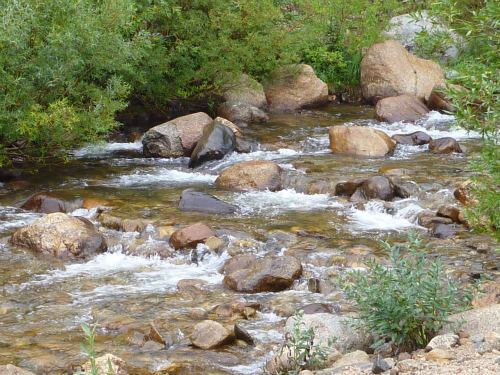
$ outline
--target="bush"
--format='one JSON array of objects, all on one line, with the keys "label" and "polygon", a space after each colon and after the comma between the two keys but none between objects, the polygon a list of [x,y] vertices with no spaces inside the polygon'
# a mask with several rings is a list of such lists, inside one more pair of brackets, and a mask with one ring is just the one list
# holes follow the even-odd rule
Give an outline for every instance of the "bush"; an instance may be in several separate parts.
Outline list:
[{"label": "bush", "polygon": [[377,338],[374,347],[378,347],[389,341],[400,351],[408,351],[418,348],[424,347],[446,322],[449,314],[457,312],[470,303],[471,295],[468,291],[464,291],[456,284],[448,280],[444,272],[442,264],[438,261],[431,261],[426,259],[426,253],[420,250],[422,242],[412,234],[406,244],[392,246],[384,242],[386,249],[390,254],[389,259],[390,263],[388,267],[374,261],[369,262],[367,271],[355,271],[342,278],[341,284],[348,299],[354,302],[358,310],[359,316],[353,323],[369,331]]}]

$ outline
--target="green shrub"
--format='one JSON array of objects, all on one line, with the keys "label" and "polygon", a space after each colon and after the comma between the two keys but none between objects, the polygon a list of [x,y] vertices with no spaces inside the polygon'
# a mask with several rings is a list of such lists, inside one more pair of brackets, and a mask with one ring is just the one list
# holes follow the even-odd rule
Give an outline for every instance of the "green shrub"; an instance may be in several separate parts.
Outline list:
[{"label": "green shrub", "polygon": [[426,259],[426,253],[420,250],[422,242],[412,234],[406,244],[393,246],[384,243],[389,255],[390,264],[386,266],[375,261],[369,262],[367,271],[355,271],[342,278],[341,284],[348,299],[355,303],[359,314],[354,323],[372,333],[378,339],[373,346],[377,347],[388,341],[401,351],[424,347],[446,322],[449,315],[464,308],[471,301],[471,294],[448,279],[440,262]]}]

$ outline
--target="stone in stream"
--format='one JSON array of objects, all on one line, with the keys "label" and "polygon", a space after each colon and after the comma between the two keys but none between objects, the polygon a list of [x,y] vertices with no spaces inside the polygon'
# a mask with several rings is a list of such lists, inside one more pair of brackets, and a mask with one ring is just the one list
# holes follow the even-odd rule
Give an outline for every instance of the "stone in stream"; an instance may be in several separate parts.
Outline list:
[{"label": "stone in stream", "polygon": [[244,328],[239,324],[235,324],[234,327],[234,332],[235,338],[241,340],[250,345],[253,346],[255,345],[254,339],[252,337],[245,328]]},{"label": "stone in stream", "polygon": [[263,108],[267,106],[267,99],[262,85],[258,82],[246,74],[242,74],[237,79],[227,83],[223,87],[224,91],[223,96],[226,103],[241,103],[258,108]]},{"label": "stone in stream", "polygon": [[443,205],[439,207],[437,212],[437,216],[451,219],[453,222],[458,223],[463,223],[463,215],[461,211],[461,210],[456,207],[451,206],[447,205]]},{"label": "stone in stream", "polygon": [[352,196],[355,192],[363,183],[366,179],[364,178],[360,178],[356,179],[343,182],[337,183],[335,186],[335,195],[340,196],[344,196],[348,197]]},{"label": "stone in stream", "polygon": [[475,186],[474,181],[468,180],[461,183],[454,191],[454,197],[462,204],[468,206],[477,204],[477,199],[474,195],[473,191]]},{"label": "stone in stream", "polygon": [[270,82],[265,86],[265,91],[269,106],[270,111],[275,112],[287,112],[320,105],[328,102],[328,85],[316,76],[314,70],[311,66],[304,64],[298,64],[294,65],[289,65],[277,68],[271,75]]},{"label": "stone in stream", "polygon": [[173,233],[170,238],[170,244],[173,248],[178,249],[191,248],[195,248],[197,244],[202,243],[209,237],[215,236],[215,234],[211,228],[206,225],[202,223],[197,223],[178,230]]},{"label": "stone in stream", "polygon": [[439,65],[432,61],[419,58],[408,52],[399,42],[392,40],[388,40],[380,43],[377,43],[370,47],[364,56],[361,63],[361,85],[363,96],[366,100],[375,102],[379,99],[406,94],[415,96],[419,99],[424,100],[428,99],[434,87],[443,83],[445,79],[443,71]]},{"label": "stone in stream", "polygon": [[461,91],[465,89],[462,86],[450,84],[442,84],[434,88],[427,102],[427,105],[429,109],[438,111],[446,113],[454,113],[456,110],[447,94],[446,95],[446,90],[450,88],[456,91]]},{"label": "stone in stream", "polygon": [[432,139],[427,133],[420,131],[418,131],[413,133],[407,134],[397,134],[392,136],[392,139],[396,141],[398,144],[409,145],[424,145],[429,143]]},{"label": "stone in stream", "polygon": [[228,330],[221,324],[217,322],[210,320],[205,320],[195,325],[193,332],[190,337],[191,343],[195,346],[202,349],[209,350],[228,343],[234,338]]},{"label": "stone in stream", "polygon": [[223,201],[209,194],[191,189],[187,189],[182,192],[178,207],[181,211],[190,212],[197,212],[215,214],[233,214],[237,209],[237,207]]},{"label": "stone in stream", "polygon": [[26,210],[41,213],[51,213],[60,212],[65,213],[74,209],[79,208],[75,205],[72,205],[68,202],[56,197],[49,193],[35,193],[26,199],[19,208]]},{"label": "stone in stream", "polygon": [[196,113],[176,118],[165,123],[154,127],[147,131],[144,136],[142,141],[143,145],[143,152],[146,157],[174,157],[189,156],[202,136],[205,127],[212,123],[212,118],[203,112]]},{"label": "stone in stream", "polygon": [[447,239],[455,236],[457,231],[456,229],[457,229],[455,225],[449,224],[445,224],[437,223],[432,226],[432,228],[431,232],[432,236],[441,239]]},{"label": "stone in stream", "polygon": [[396,146],[396,142],[390,138],[387,134],[379,130],[374,129],[362,126],[342,126],[332,126],[329,130],[330,149],[335,153],[357,156],[376,157],[382,157],[393,153]]},{"label": "stone in stream", "polygon": [[407,122],[414,122],[424,117],[429,111],[429,110],[421,100],[414,96],[405,94],[397,96],[384,98],[378,101],[375,108],[376,114],[376,118],[380,121],[388,122],[390,123],[402,121]]},{"label": "stone in stream", "polygon": [[239,126],[246,126],[250,123],[265,123],[269,121],[269,117],[265,112],[258,108],[245,103],[237,102],[225,102],[219,106],[217,112],[219,116],[224,118],[234,123]]},{"label": "stone in stream", "polygon": [[442,137],[444,138],[434,139],[429,142],[429,152],[439,154],[456,153],[461,153],[463,152],[458,142],[454,138],[448,137]]},{"label": "stone in stream", "polygon": [[9,364],[5,365],[0,365],[0,374],[5,375],[35,375],[35,374],[29,371],[13,365]]},{"label": "stone in stream", "polygon": [[61,258],[83,258],[106,250],[106,243],[103,236],[90,221],[84,218],[71,216],[63,213],[52,213],[38,219],[28,226],[18,229],[12,236],[11,241],[14,245],[31,249],[37,252]]},{"label": "stone in stream", "polygon": [[391,201],[396,196],[395,191],[395,187],[390,179],[384,176],[375,176],[365,180],[357,189],[354,194],[349,199],[354,202],[363,202],[372,199],[379,199],[387,201]]},{"label": "stone in stream", "polygon": [[254,160],[250,161],[245,161],[237,163],[223,170],[215,182],[216,186],[220,188],[235,191],[258,190],[265,190],[276,191],[281,189],[281,177],[282,169],[275,162],[262,160]]},{"label": "stone in stream", "polygon": [[191,155],[189,167],[194,168],[208,161],[222,159],[227,154],[233,152],[236,148],[236,136],[239,131],[238,127],[229,121],[218,116],[210,125],[206,126],[201,137]]},{"label": "stone in stream", "polygon": [[128,232],[143,232],[148,225],[153,223],[153,221],[144,219],[124,219],[117,217],[105,212],[104,212],[99,215],[98,219],[102,226],[119,231]]},{"label": "stone in stream", "polygon": [[239,255],[228,260],[224,266],[224,271],[225,275],[224,282],[230,288],[238,292],[252,293],[265,292],[275,292],[284,290],[290,287],[295,279],[298,279],[302,273],[302,267],[300,263],[296,258],[289,256],[267,256],[260,258],[253,255]]},{"label": "stone in stream", "polygon": [[[108,353],[95,359],[95,365],[97,369],[97,375],[127,375],[126,366],[125,361],[118,357]],[[82,366],[83,370],[85,374],[90,374],[92,370],[91,362],[89,361]]]}]

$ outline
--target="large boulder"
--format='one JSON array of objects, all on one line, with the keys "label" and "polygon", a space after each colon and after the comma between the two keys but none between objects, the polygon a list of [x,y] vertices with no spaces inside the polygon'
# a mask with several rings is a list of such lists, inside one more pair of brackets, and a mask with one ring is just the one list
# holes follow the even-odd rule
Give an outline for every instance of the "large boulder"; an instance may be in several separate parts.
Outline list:
[{"label": "large boulder", "polygon": [[37,252],[54,256],[61,258],[82,258],[106,250],[106,244],[103,236],[90,221],[84,218],[70,216],[63,213],[51,213],[37,220],[30,225],[19,229],[12,235],[11,242],[15,245],[31,249]]},{"label": "large boulder", "polygon": [[429,152],[437,154],[458,153],[462,153],[463,152],[458,142],[454,138],[448,137],[442,137],[444,138],[434,139],[429,142]]},{"label": "large boulder", "polygon": [[236,191],[255,190],[265,190],[276,191],[281,189],[281,169],[274,161],[254,160],[237,163],[221,172],[215,183],[217,187],[224,189]]},{"label": "large boulder", "polygon": [[361,126],[335,126],[330,128],[329,133],[330,147],[333,153],[337,153],[357,156],[378,157],[382,157],[389,154],[393,154],[396,144],[387,134],[379,130]]},{"label": "large boulder", "polygon": [[405,94],[393,97],[388,97],[378,101],[375,108],[376,116],[379,121],[389,122],[390,123],[402,121],[409,122],[414,122],[425,116],[429,111],[429,110],[422,101],[414,96]]},{"label": "large boulder", "polygon": [[217,347],[225,344],[229,342],[234,338],[231,334],[231,332],[218,322],[210,320],[205,320],[201,322],[196,324],[192,333],[190,337],[191,343],[196,347],[207,350],[213,349]]},{"label": "large boulder", "polygon": [[270,110],[274,112],[282,112],[291,111],[323,104],[328,100],[328,88],[327,84],[318,78],[311,66],[304,64],[298,64],[296,65],[290,65],[278,68],[273,73],[270,81],[265,90]]},{"label": "large boulder", "polygon": [[268,115],[265,112],[258,108],[245,103],[235,102],[225,102],[219,106],[218,111],[219,116],[228,120],[234,123],[239,126],[246,126],[250,123],[266,123],[269,119]]},{"label": "large boulder", "polygon": [[432,61],[418,58],[407,51],[399,42],[393,40],[389,40],[384,42],[375,44],[369,48],[362,60],[361,65],[361,85],[364,98],[369,101],[376,101],[383,98],[392,97],[405,94],[416,96],[418,98],[424,100],[428,99],[434,87],[444,83],[444,74],[440,66],[436,63]]},{"label": "large boulder", "polygon": [[207,193],[196,191],[193,189],[187,189],[182,192],[179,204],[179,208],[181,211],[192,212],[196,212],[216,214],[229,214],[234,213],[237,209],[236,207],[217,198]]},{"label": "large boulder", "polygon": [[228,83],[224,85],[223,90],[225,90],[223,94],[224,100],[229,103],[241,103],[252,107],[263,108],[267,106],[267,99],[262,85],[252,78],[245,74],[243,74],[236,80]]},{"label": "large boulder", "polygon": [[225,264],[224,269],[225,275],[224,282],[230,288],[238,292],[250,293],[267,292],[274,292],[281,291],[290,287],[295,279],[299,278],[302,273],[302,267],[300,263],[296,258],[289,256],[266,256],[262,258],[258,258],[252,255],[241,255],[232,258]]},{"label": "large boulder", "polygon": [[409,134],[397,134],[392,136],[392,139],[396,141],[398,144],[409,145],[422,145],[427,144],[433,139],[426,133],[421,131],[417,131]]},{"label": "large boulder", "polygon": [[22,203],[21,208],[25,210],[41,213],[49,213],[62,212],[64,213],[76,209],[76,205],[72,205],[67,202],[48,193],[35,193],[26,199],[26,201]]},{"label": "large boulder", "polygon": [[192,168],[200,165],[207,161],[222,159],[227,154],[235,150],[237,145],[236,136],[238,132],[237,126],[229,121],[218,116],[210,125],[206,126],[200,139],[192,153],[189,165]]},{"label": "large boulder", "polygon": [[154,127],[148,130],[145,134],[142,141],[143,145],[143,152],[145,156],[152,157],[174,157],[189,156],[200,139],[203,133],[204,128],[212,122],[212,118],[203,112],[196,113],[176,118],[165,123]]},{"label": "large boulder", "polygon": [[211,228],[206,225],[202,223],[197,223],[178,230],[173,233],[170,238],[170,244],[174,249],[194,248],[198,244],[203,242],[210,237],[215,236],[215,234]]}]

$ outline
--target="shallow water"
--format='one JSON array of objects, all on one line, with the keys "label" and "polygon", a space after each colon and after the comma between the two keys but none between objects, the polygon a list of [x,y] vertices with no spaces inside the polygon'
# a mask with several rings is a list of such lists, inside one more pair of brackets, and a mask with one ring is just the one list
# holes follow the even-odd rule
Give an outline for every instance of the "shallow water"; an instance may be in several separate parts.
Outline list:
[{"label": "shallow water", "polygon": [[[68,373],[86,360],[78,346],[83,339],[79,325],[83,322],[99,322],[97,348],[99,353],[110,352],[124,359],[139,374],[166,371],[176,363],[178,374],[259,374],[273,346],[282,340],[281,329],[286,317],[305,304],[315,302],[335,303],[341,313],[346,305],[332,281],[337,274],[351,268],[362,267],[366,259],[348,251],[352,246],[364,245],[373,248],[375,256],[383,258],[378,240],[402,241],[411,229],[427,237],[427,231],[417,225],[416,214],[425,209],[435,210],[443,203],[455,204],[452,192],[456,184],[469,176],[468,160],[478,149],[477,135],[454,128],[453,117],[433,113],[419,124],[382,124],[374,121],[372,109],[364,106],[330,105],[323,108],[298,114],[274,115],[267,125],[253,125],[243,130],[246,135],[260,144],[260,150],[247,154],[232,154],[222,160],[208,163],[194,170],[188,169],[188,159],[154,159],[141,157],[141,141],[130,143],[109,143],[77,149],[71,162],[62,166],[41,168],[27,179],[25,187],[15,190],[0,185],[0,364],[13,363],[42,374]],[[12,232],[41,216],[14,208],[25,198],[35,191],[51,191],[66,199],[99,198],[107,201],[114,215],[126,218],[145,218],[156,222],[143,233],[122,233],[102,229],[115,243],[107,252],[87,261],[68,263],[47,259],[9,245],[8,240]],[[328,150],[328,127],[344,123],[356,123],[380,129],[392,134],[425,130],[433,137],[454,136],[468,149],[466,155],[430,155],[426,146],[399,147],[392,157],[371,159],[332,155]],[[223,286],[219,269],[232,254],[247,252],[259,254],[288,254],[298,257],[304,265],[304,275],[288,292],[248,295],[234,293]],[[236,300],[255,301],[262,305],[256,317],[240,322],[257,341],[256,347],[229,346],[216,351],[202,351],[189,347],[187,338],[197,320],[188,313],[196,308],[210,310],[219,304]],[[306,194],[313,182],[326,181],[332,184],[348,179],[376,174],[379,168],[388,165],[409,169],[411,178],[420,188],[418,195],[394,202],[390,207],[374,200],[361,209],[354,207],[343,199],[326,194]],[[285,189],[281,191],[233,193],[215,189],[214,181],[221,170],[239,161],[256,159],[275,160],[285,171]],[[154,254],[156,249],[169,249],[168,242],[158,237],[156,227],[163,225],[183,225],[198,221],[210,224],[227,243],[224,251],[205,255],[199,263],[193,263],[191,252],[180,252],[166,259]],[[463,232],[454,240],[431,240],[430,253],[442,256],[449,269],[466,278],[471,268],[490,275],[498,272],[498,260],[491,251],[481,255],[472,248],[480,241],[494,247],[488,237]],[[225,216],[184,213],[176,209],[180,194],[187,186],[208,192],[239,207],[235,214]],[[163,335],[171,338],[173,345],[164,350],[146,351],[129,341],[130,331],[144,329],[152,321]],[[206,282],[198,295],[178,292],[176,285],[181,279],[199,279]],[[307,281],[311,277],[322,279],[329,288],[324,294],[308,292]],[[95,218],[95,211],[78,210],[72,214]],[[200,254],[206,250],[200,245],[196,251]]]}]

